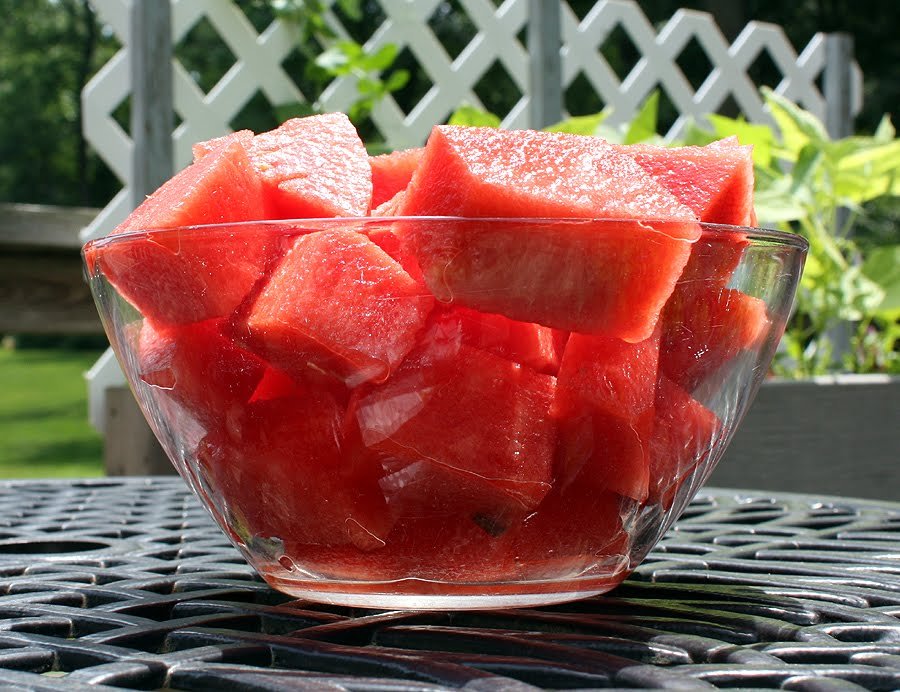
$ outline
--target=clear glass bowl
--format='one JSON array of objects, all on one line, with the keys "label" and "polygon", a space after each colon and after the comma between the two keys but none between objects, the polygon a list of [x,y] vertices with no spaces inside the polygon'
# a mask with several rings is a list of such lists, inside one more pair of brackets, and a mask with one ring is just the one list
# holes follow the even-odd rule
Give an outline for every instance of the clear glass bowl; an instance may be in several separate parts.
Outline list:
[{"label": "clear glass bowl", "polygon": [[406,218],[360,218],[261,222],[125,233],[90,242],[83,250],[86,270],[106,332],[142,410],[173,463],[235,545],[271,586],[296,597],[355,606],[398,608],[474,608],[547,604],[608,591],[628,576],[671,525],[717,464],[765,375],[788,318],[808,246],[801,238],[759,229],[630,220]]}]

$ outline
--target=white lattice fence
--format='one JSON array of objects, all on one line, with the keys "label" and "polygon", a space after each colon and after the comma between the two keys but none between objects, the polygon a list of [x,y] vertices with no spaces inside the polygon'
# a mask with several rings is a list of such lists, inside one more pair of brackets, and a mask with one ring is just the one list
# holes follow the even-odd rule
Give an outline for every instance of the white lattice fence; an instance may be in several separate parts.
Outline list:
[{"label": "white lattice fence", "polygon": [[[530,121],[530,70],[541,69],[547,58],[558,61],[561,78],[556,97],[561,98],[581,74],[603,103],[613,107],[612,124],[630,119],[650,92],[661,88],[680,115],[668,134],[675,137],[690,119],[718,111],[731,97],[750,122],[765,122],[769,119],[747,70],[766,54],[782,76],[774,89],[824,119],[826,103],[817,85],[826,63],[826,36],[817,34],[799,54],[776,25],[749,23],[733,43],[728,42],[707,13],[680,10],[657,32],[636,3],[628,0],[601,0],[581,20],[562,2],[558,50],[551,40],[552,55],[531,56],[519,39],[529,21],[530,0],[456,0],[458,12],[465,12],[475,29],[462,50],[453,57],[430,26],[434,15],[449,10],[445,0],[379,0],[385,16],[364,44],[371,51],[392,43],[412,57],[419,71],[432,85],[421,99],[404,110],[399,99],[389,96],[375,106],[371,120],[389,146],[397,148],[421,145],[433,125],[444,121],[463,101],[482,106],[478,93],[487,73],[499,65],[522,96],[501,114],[506,128],[539,125]],[[258,92],[275,106],[308,100],[283,65],[296,47],[296,28],[277,20],[258,32],[233,0],[171,0],[171,42],[177,46],[199,22],[206,20],[233,54],[234,62],[214,86],[205,92],[184,65],[172,58],[173,106],[181,122],[172,134],[176,170],[189,163],[191,143],[229,132],[233,120]],[[135,158],[143,155],[112,115],[131,93],[130,13],[133,3],[148,0],[91,0],[100,18],[109,25],[123,46],[89,83],[83,93],[86,138],[124,184],[122,190],[82,234],[85,240],[107,234],[129,213],[133,204],[132,184]],[[621,80],[601,53],[601,48],[615,31],[625,34],[642,56]],[[114,362],[109,356],[91,372],[91,420],[102,430],[102,389],[121,377],[113,374]],[[679,58],[690,43],[699,44],[713,69],[696,90],[679,67]],[[329,84],[319,98],[319,108],[328,111],[346,110],[355,100],[356,88],[352,78],[340,78]],[[861,75],[853,69],[850,89],[855,113],[860,109]],[[334,13],[326,17],[339,37],[347,33]]]},{"label": "white lattice fence", "polygon": [[[562,92],[582,73],[603,103],[613,106],[612,124],[630,119],[650,92],[661,88],[681,115],[668,134],[675,137],[690,119],[718,111],[731,96],[751,122],[768,121],[757,88],[746,72],[765,53],[783,75],[776,90],[824,119],[826,105],[817,84],[825,65],[825,35],[817,35],[798,55],[779,26],[751,22],[731,45],[706,13],[680,10],[657,32],[636,3],[624,0],[602,0],[581,20],[563,3],[561,48]],[[390,147],[421,145],[433,125],[444,121],[462,101],[482,105],[475,87],[494,64],[498,62],[523,95],[502,115],[504,127],[529,127],[529,53],[517,38],[528,20],[528,0],[508,0],[497,6],[490,0],[460,0],[459,5],[477,29],[463,50],[453,59],[428,24],[443,0],[380,0],[386,19],[374,29],[365,46],[373,50],[390,43],[409,51],[432,84],[425,96],[406,112],[390,95],[376,107],[371,119]],[[176,169],[189,163],[191,143],[228,132],[232,120],[258,91],[274,105],[307,100],[282,64],[295,47],[296,29],[276,20],[259,33],[232,0],[172,0],[172,37],[176,46],[200,20],[207,20],[235,56],[234,63],[214,87],[205,93],[184,66],[173,59],[174,106],[182,123],[173,132]],[[133,146],[127,133],[113,120],[112,113],[129,95],[129,0],[92,0],[100,17],[112,27],[123,47],[87,86],[84,93],[86,137],[126,186],[85,233],[87,238],[105,234],[130,212],[129,184]],[[612,32],[619,29],[643,56],[621,81],[599,50]],[[700,45],[714,69],[695,91],[677,63],[678,58],[692,40]],[[341,77],[327,86],[318,103],[325,110],[346,110],[356,94],[353,79]],[[328,16],[338,34],[346,34],[335,15]],[[858,111],[859,76],[854,71]]]}]

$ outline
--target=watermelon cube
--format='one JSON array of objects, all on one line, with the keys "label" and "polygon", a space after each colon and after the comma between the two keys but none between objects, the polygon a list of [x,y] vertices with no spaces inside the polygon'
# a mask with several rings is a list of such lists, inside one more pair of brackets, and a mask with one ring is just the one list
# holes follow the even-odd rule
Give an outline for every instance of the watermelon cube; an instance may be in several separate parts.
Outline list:
[{"label": "watermelon cube", "polygon": [[455,482],[445,484],[446,492],[456,494],[455,484],[481,485],[483,495],[493,497],[498,514],[508,507],[535,508],[552,485],[552,458],[556,440],[556,424],[549,415],[556,379],[487,352],[464,345],[438,334],[423,338],[421,345],[385,383],[360,388],[351,396],[350,423],[358,426],[363,444],[376,453],[411,465],[423,463],[441,466]]},{"label": "watermelon cube", "polygon": [[367,152],[355,128],[346,116],[339,112],[288,120],[275,130],[256,135],[247,147],[249,157],[261,177],[268,210],[272,218],[306,218],[340,216],[364,216],[369,210],[372,192],[372,175]]},{"label": "watermelon cube", "polygon": [[205,141],[192,144],[192,152],[195,163],[221,146],[231,142],[238,142],[245,149],[249,146],[255,134],[251,130],[245,129],[239,131],[233,132],[220,137]]},{"label": "watermelon cube", "polygon": [[293,395],[254,401],[229,417],[224,425],[209,435],[202,446],[199,459],[204,480],[220,498],[227,498],[227,510],[243,542],[262,539],[277,540],[297,552],[301,546],[330,546],[351,545],[364,551],[382,547],[390,526],[390,518],[373,468],[356,465],[352,456],[344,454],[341,430],[345,409],[325,390],[307,386],[298,388]]},{"label": "watermelon cube", "polygon": [[461,343],[490,352],[543,373],[555,375],[558,370],[563,348],[568,337],[568,333],[531,323],[515,321],[501,315],[484,313],[461,307],[436,309],[429,320],[446,333],[457,333]]},{"label": "watermelon cube", "polygon": [[611,491],[600,491],[588,484],[571,484],[567,486],[556,485],[547,495],[538,510],[510,531],[504,538],[508,546],[506,555],[497,557],[505,558],[507,570],[519,570],[523,577],[531,579],[542,578],[576,577],[594,573],[610,573],[612,582],[623,581],[628,571],[631,537],[623,520],[636,510],[637,504]]},{"label": "watermelon cube", "polygon": [[619,151],[632,156],[639,165],[683,204],[691,209],[702,222],[748,226],[752,218],[754,178],[752,147],[739,145],[737,138],[731,137],[706,146],[666,147],[638,144],[617,147]]},{"label": "watermelon cube", "polygon": [[560,425],[557,477],[562,484],[585,483],[595,488],[611,490],[639,501],[646,499],[649,482],[649,462],[646,456],[645,444],[652,431],[654,411],[654,395],[660,356],[660,338],[658,332],[643,342],[631,343],[611,337],[589,336],[573,333],[568,339],[559,370],[553,412]]},{"label": "watermelon cube", "polygon": [[[671,148],[640,144],[620,147],[681,202],[693,210],[701,222],[742,226],[751,226],[756,224],[753,206],[754,174],[751,146],[740,146],[735,136],[702,147],[681,147]],[[742,231],[708,230],[693,246],[690,258],[682,274],[682,281],[705,281],[715,289],[724,288],[737,265],[748,242]]]},{"label": "watermelon cube", "polygon": [[431,291],[440,300],[568,331],[599,333],[636,341],[650,337],[660,312],[688,258],[691,244],[700,234],[694,213],[652,179],[632,158],[597,138],[552,133],[518,132],[445,126],[434,129],[401,204],[401,214],[434,216],[612,218],[618,223],[558,221],[554,222],[494,224],[424,222],[403,227]]},{"label": "watermelon cube", "polygon": [[653,433],[649,440],[650,489],[648,502],[659,503],[666,509],[670,509],[678,490],[692,470],[712,453],[717,446],[724,431],[721,423],[715,414],[690,396],[685,390],[661,374],[657,386],[655,401],[656,416]]},{"label": "watermelon cube", "polygon": [[767,330],[769,319],[764,301],[734,289],[711,286],[703,282],[686,282],[678,285],[664,311],[661,322],[662,334],[662,347],[660,357],[660,369],[670,379],[688,392],[693,392],[702,383],[744,350],[753,348]]},{"label": "watermelon cube", "polygon": [[408,186],[413,174],[421,159],[424,151],[422,148],[414,148],[371,157],[369,159],[372,175],[372,196],[371,205],[373,209],[383,204]]},{"label": "watermelon cube", "polygon": [[364,235],[348,230],[329,230],[303,235],[297,239],[255,299],[247,314],[238,320],[235,330],[242,342],[273,365],[301,379],[311,370],[327,373],[353,386],[369,380],[384,380],[400,363],[414,345],[416,336],[432,307],[433,301],[397,262]]},{"label": "watermelon cube", "polygon": [[[245,297],[271,259],[281,251],[278,243],[267,239],[265,228],[236,230],[233,234],[196,229],[177,230],[110,244],[86,259],[90,267],[97,263],[115,288],[145,316],[159,323],[188,323],[225,316],[232,312]],[[173,177],[148,198],[115,230],[113,234],[154,229],[173,229],[193,225],[238,222],[264,218],[260,181],[239,142],[230,140]]]},{"label": "watermelon cube", "polygon": [[208,429],[247,404],[262,380],[268,366],[258,356],[237,346],[226,334],[226,326],[223,320],[212,320],[184,325],[155,324],[149,320],[144,320],[137,339],[137,372],[141,380],[152,387],[156,393],[176,401],[204,427]]}]

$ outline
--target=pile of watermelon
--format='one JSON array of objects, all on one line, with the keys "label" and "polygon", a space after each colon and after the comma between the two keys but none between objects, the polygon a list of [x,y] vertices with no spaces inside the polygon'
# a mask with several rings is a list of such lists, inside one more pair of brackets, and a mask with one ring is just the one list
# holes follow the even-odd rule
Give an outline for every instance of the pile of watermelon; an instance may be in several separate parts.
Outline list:
[{"label": "pile of watermelon", "polygon": [[[283,567],[339,579],[418,579],[463,582],[604,574],[624,576],[630,563],[635,519],[644,508],[669,509],[692,470],[716,453],[728,427],[697,398],[741,353],[758,347],[770,324],[764,303],[729,286],[748,242],[738,230],[705,232],[699,222],[753,225],[753,172],[749,148],[729,139],[704,147],[621,146],[571,134],[438,126],[423,148],[370,157],[346,116],[331,114],[292,120],[268,133],[239,132],[194,146],[195,161],[150,196],[109,238],[85,250],[90,273],[103,276],[144,317],[114,338],[140,394],[164,411],[175,438],[192,440],[188,455],[198,479],[238,543],[275,545]],[[177,434],[190,421],[192,435]]]}]

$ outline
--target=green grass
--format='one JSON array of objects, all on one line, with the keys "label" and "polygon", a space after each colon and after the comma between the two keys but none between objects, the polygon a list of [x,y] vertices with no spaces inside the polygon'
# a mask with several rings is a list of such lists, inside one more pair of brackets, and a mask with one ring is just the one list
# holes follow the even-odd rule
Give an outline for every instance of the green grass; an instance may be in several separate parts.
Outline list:
[{"label": "green grass", "polygon": [[30,350],[0,350],[0,478],[85,477],[103,475],[102,438],[88,423],[86,387],[83,375],[100,354],[93,351],[69,351],[52,349]]}]

